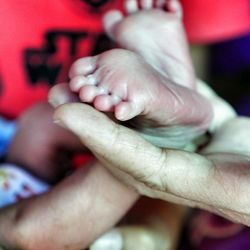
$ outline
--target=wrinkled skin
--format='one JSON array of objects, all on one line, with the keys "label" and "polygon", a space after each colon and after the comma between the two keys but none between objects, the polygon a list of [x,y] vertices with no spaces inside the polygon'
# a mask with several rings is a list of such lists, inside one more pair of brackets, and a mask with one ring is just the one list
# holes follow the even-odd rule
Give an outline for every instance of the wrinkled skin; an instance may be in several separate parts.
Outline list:
[{"label": "wrinkled skin", "polygon": [[[136,189],[140,193],[144,195],[194,207],[199,207],[216,213],[232,220],[246,225],[250,225],[249,207],[248,204],[250,188],[248,176],[250,161],[250,143],[244,138],[249,138],[250,134],[249,129],[250,119],[241,117],[232,119],[225,123],[221,128],[217,130],[210,144],[199,154],[187,152],[179,150],[163,149],[158,148],[147,142],[130,129],[117,124],[109,119],[108,117],[89,106],[78,103],[64,105],[58,108],[55,114],[55,119],[60,122],[63,127],[67,128],[77,135],[81,140],[109,170],[122,181]],[[127,174],[125,179],[122,173]],[[78,119],[78,123],[74,122]]]}]

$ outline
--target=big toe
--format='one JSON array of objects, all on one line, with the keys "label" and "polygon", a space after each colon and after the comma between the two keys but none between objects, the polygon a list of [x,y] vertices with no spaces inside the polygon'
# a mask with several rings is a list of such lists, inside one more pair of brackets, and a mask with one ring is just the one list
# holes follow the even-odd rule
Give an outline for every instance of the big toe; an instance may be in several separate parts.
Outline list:
[{"label": "big toe", "polygon": [[124,18],[122,13],[120,11],[116,10],[113,10],[106,13],[103,18],[103,22],[104,28],[106,32],[109,36],[110,38],[115,39],[115,33],[114,35],[115,29],[118,23]]}]

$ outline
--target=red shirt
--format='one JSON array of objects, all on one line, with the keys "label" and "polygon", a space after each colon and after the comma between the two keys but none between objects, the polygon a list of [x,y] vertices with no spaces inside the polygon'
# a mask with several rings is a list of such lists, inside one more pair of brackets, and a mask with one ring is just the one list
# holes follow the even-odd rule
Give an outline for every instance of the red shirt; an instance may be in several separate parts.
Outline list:
[{"label": "red shirt", "polygon": [[195,43],[201,43],[205,44],[213,42],[218,42],[224,40],[234,38],[243,35],[248,32],[250,32],[250,0],[179,0],[182,2],[184,13],[184,21],[189,40],[190,42]]},{"label": "red shirt", "polygon": [[24,1],[16,0],[1,1],[1,13],[0,17],[1,29],[0,54],[0,114],[4,114],[11,117],[15,117],[35,102],[43,100],[47,100],[47,95],[49,87],[56,83],[60,82],[67,81],[67,73],[72,62],[77,58],[93,54],[109,48],[107,40],[103,33],[101,19],[104,12],[112,8],[119,8],[122,2],[94,0],[59,0],[55,1],[47,0],[28,0]]}]

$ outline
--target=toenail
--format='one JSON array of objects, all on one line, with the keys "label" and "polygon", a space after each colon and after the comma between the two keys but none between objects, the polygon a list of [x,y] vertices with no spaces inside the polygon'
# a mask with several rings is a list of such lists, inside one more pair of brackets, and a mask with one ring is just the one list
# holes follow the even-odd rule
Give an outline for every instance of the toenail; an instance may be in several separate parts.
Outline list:
[{"label": "toenail", "polygon": [[134,0],[127,0],[125,3],[125,7],[128,12],[132,14],[133,13],[138,11],[138,3]]},{"label": "toenail", "polygon": [[73,78],[72,78],[71,82],[71,86],[72,86],[74,91],[78,91],[84,84],[86,82],[86,78],[82,76],[77,76]]},{"label": "toenail", "polygon": [[108,89],[103,87],[99,87],[99,94],[108,94]]},{"label": "toenail", "polygon": [[141,0],[141,4],[144,9],[151,9],[153,4],[153,1],[151,0]]},{"label": "toenail", "polygon": [[97,83],[97,81],[96,76],[95,78],[92,74],[87,76],[87,80],[89,85],[96,85]]},{"label": "toenail", "polygon": [[122,99],[118,96],[113,94],[111,96],[112,100],[112,104],[115,105],[119,103],[119,101],[120,103]]}]

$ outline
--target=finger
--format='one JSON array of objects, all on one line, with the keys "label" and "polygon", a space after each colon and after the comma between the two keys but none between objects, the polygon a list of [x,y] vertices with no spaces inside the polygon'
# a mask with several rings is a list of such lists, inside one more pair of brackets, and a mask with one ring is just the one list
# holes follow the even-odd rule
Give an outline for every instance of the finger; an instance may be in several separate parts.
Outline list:
[{"label": "finger", "polygon": [[193,155],[180,151],[169,150],[167,154],[163,151],[142,139],[137,133],[123,126],[121,126],[110,120],[108,117],[89,106],[82,104],[74,103],[61,106],[55,111],[54,119],[77,135],[86,146],[104,163],[108,166],[112,166],[132,175],[137,179],[149,186],[155,186],[156,189],[163,190],[162,175],[165,176],[169,164],[178,166],[182,169],[187,165],[186,161],[190,160],[189,157]]},{"label": "finger", "polygon": [[216,131],[211,141],[208,146],[204,148],[203,153],[208,154],[220,152],[231,153],[242,155],[250,156],[250,141],[245,138],[250,138],[250,129],[249,131],[250,123],[250,119],[246,117],[239,117],[232,119],[232,118],[221,126],[221,128]]},{"label": "finger", "polygon": [[[236,156],[235,154],[230,155],[219,152],[215,152],[213,157],[210,155],[206,157],[192,153],[169,149],[163,150],[157,148],[145,141],[134,132],[129,129],[114,123],[103,114],[86,105],[73,103],[61,106],[55,111],[55,117],[62,125],[70,130],[81,138],[82,142],[84,142],[102,162],[105,166],[122,170],[144,185],[134,186],[141,193],[167,200],[165,194],[168,193],[193,201],[193,206],[202,207],[229,217],[246,224],[250,223],[244,215],[249,214],[248,196],[250,188],[248,178],[249,174],[242,174],[249,171],[249,157],[240,154]],[[248,131],[245,124],[244,129],[248,138]],[[151,194],[146,194],[150,188]],[[235,186],[238,183],[242,184]]]},{"label": "finger", "polygon": [[[130,176],[136,183],[129,182],[137,191],[148,196],[159,198],[165,200],[170,200],[169,194],[182,198],[179,204],[188,204],[194,206],[205,207],[211,210],[213,206],[231,208],[232,196],[228,194],[226,200],[222,199],[216,189],[222,189],[224,188],[214,178],[215,169],[213,161],[201,155],[184,151],[167,149],[163,150],[152,145],[144,140],[132,130],[117,124],[110,120],[103,114],[99,112],[87,105],[74,103],[61,106],[55,111],[55,117],[62,125],[70,130],[78,136],[81,140],[96,156],[104,165],[112,171],[117,169]],[[215,189],[211,183],[217,184]],[[119,177],[124,181],[121,174]]]},{"label": "finger", "polygon": [[211,133],[213,133],[220,128],[223,124],[236,117],[236,113],[233,108],[233,107],[229,105],[226,101],[221,98],[204,82],[198,79],[197,82],[197,89],[198,93],[205,97],[205,98],[209,100],[210,104],[212,105],[213,113],[213,118],[209,129]]},{"label": "finger", "polygon": [[155,230],[147,226],[130,226],[126,227],[120,227],[112,230],[108,232],[102,236],[96,241],[91,245],[90,250],[138,250],[153,249],[162,250],[167,249],[161,243],[163,242],[158,240],[158,232]]},{"label": "finger", "polygon": [[[246,205],[247,195],[244,191],[243,187],[248,190],[249,186],[244,179],[239,192],[235,192],[233,183],[237,183],[237,178],[244,178],[240,159],[231,158],[229,157],[225,158],[223,154],[215,157],[214,159],[210,156],[208,158],[192,153],[171,149],[162,150],[145,141],[133,131],[125,127],[119,125],[108,119],[105,115],[86,105],[73,103],[61,106],[56,110],[55,117],[64,126],[80,137],[82,141],[97,157],[106,167],[113,169],[117,169],[133,177],[137,182],[133,186],[142,194],[163,199],[164,200],[169,200],[169,193],[179,197],[184,197],[183,205],[187,200],[194,202],[190,205],[201,207],[238,220],[243,220],[236,218],[238,214],[249,212]],[[240,168],[233,178],[231,173],[224,170],[232,167],[239,161]],[[223,192],[226,185],[228,192]],[[223,180],[220,172],[223,171]],[[230,212],[231,208],[236,214]],[[223,199],[220,197],[223,193]],[[234,201],[237,200],[237,205]]]},{"label": "finger", "polygon": [[125,218],[124,221],[129,221],[130,224],[136,222],[137,224],[121,226],[111,230],[103,235],[94,242],[90,248],[92,250],[104,250],[108,249],[121,250],[119,249],[128,250],[138,250],[155,249],[159,250],[172,249],[176,249],[177,242],[179,238],[179,235],[182,229],[183,220],[186,213],[186,208],[157,200],[146,198],[142,198],[137,204],[129,213]]},{"label": "finger", "polygon": [[[54,118],[60,122],[78,136],[85,145],[102,161],[111,166],[118,166],[119,169],[129,173],[140,179],[140,178],[147,179],[147,176],[152,176],[153,173],[158,170],[160,162],[162,158],[162,152],[160,148],[155,147],[141,138],[141,137],[131,130],[122,126],[118,126],[115,122],[111,121],[108,117],[89,106],[75,103],[76,104],[69,104],[59,107],[55,113]],[[142,166],[142,168],[135,169],[134,166]],[[113,158],[108,157],[112,151]],[[158,179],[159,175],[155,178]]]},{"label": "finger", "polygon": [[123,172],[123,175],[117,176],[124,181],[123,176],[125,174],[129,175],[133,179],[137,180],[137,184],[132,182],[133,186],[142,194],[168,200],[167,194],[169,193],[192,200],[209,198],[199,192],[201,184],[206,189],[210,183],[206,178],[209,178],[212,164],[204,157],[184,151],[167,149],[163,150],[154,146],[143,139],[135,132],[110,120],[108,117],[89,106],[82,104],[75,103],[61,106],[56,110],[54,118],[63,126],[67,128],[77,135],[81,140],[95,155],[105,166],[111,170],[118,170]]}]

